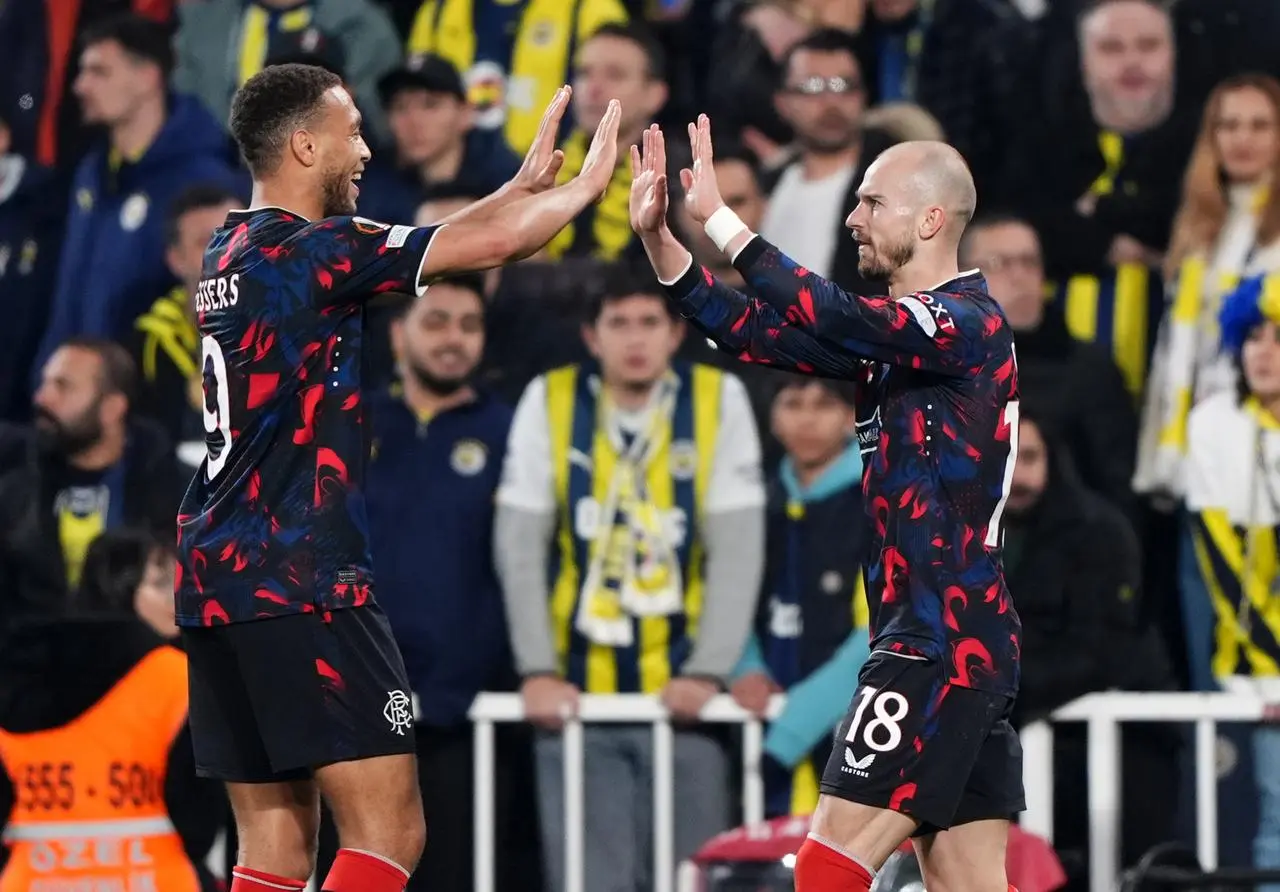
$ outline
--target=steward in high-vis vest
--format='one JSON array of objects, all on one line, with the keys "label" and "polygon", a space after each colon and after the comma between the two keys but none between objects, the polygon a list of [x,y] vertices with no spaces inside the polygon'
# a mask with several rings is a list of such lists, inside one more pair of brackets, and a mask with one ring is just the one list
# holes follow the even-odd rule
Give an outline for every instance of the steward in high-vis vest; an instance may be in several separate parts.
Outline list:
[{"label": "steward in high-vis vest", "polygon": [[187,721],[187,668],[185,655],[165,642],[135,618],[68,618],[25,625],[0,644],[0,817],[0,836],[9,855],[0,874],[0,892],[192,892],[211,887],[211,878],[196,866],[203,861],[226,811],[216,783],[195,778]]}]

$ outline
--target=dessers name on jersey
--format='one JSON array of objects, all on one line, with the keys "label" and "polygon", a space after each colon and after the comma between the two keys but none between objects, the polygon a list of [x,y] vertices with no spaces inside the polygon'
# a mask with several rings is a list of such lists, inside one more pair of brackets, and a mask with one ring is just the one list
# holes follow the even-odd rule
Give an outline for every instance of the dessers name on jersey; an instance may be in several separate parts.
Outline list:
[{"label": "dessers name on jersey", "polygon": [[234,273],[229,276],[224,276],[201,280],[198,285],[195,296],[195,311],[200,312],[206,312],[223,309],[233,306],[237,303],[239,292],[239,273]]}]

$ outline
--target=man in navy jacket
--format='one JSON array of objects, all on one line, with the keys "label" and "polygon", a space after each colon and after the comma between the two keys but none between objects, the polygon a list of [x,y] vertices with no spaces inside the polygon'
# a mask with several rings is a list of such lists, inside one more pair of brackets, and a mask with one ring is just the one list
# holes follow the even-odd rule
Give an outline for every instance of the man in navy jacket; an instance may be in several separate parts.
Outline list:
[{"label": "man in navy jacket", "polygon": [[237,184],[228,161],[228,142],[220,126],[194,98],[168,92],[167,81],[174,61],[165,29],[142,18],[127,16],[105,20],[87,33],[74,87],[86,122],[105,126],[108,139],[82,159],[71,185],[67,224],[49,322],[35,363],[37,369],[58,344],[76,335],[122,338],[155,297],[176,284],[165,263],[164,219],[171,200],[191,182],[224,182],[232,189]]}]

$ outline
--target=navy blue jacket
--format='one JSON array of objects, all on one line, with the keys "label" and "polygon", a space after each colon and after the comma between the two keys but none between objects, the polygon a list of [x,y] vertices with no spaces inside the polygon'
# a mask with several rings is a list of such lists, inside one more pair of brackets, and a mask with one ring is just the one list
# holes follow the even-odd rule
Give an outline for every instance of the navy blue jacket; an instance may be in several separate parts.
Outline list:
[{"label": "navy blue jacket", "polygon": [[15,190],[7,200],[0,201],[0,310],[6,323],[0,327],[0,420],[24,422],[30,414],[30,391],[27,385],[36,351],[48,319],[50,299],[62,235],[62,199],[53,171],[27,163]]},{"label": "navy blue jacket", "polygon": [[491,556],[494,501],[513,413],[510,407],[484,395],[422,423],[394,391],[383,391],[367,399],[372,440],[365,485],[374,573],[374,596],[388,617],[403,656],[419,709],[419,721],[442,728],[463,723],[474,696],[482,690],[512,689],[514,681],[501,592]]},{"label": "navy blue jacket", "polygon": [[[360,215],[391,223],[412,223],[418,206],[428,198],[429,191],[413,169],[399,169],[394,162],[394,149],[375,153],[361,178],[358,206]],[[473,130],[466,137],[463,162],[459,176],[451,185],[470,192],[477,198],[490,194],[514,176],[521,163],[497,134]]]},{"label": "navy blue jacket", "polygon": [[155,141],[136,162],[124,162],[115,172],[111,168],[105,143],[90,152],[78,166],[71,186],[65,237],[50,320],[36,361],[41,362],[64,340],[75,335],[104,336],[120,340],[127,338],[136,317],[148,309],[157,294],[165,293],[176,283],[165,262],[164,222],[173,201],[183,190],[197,183],[210,182],[234,189],[239,183],[228,162],[227,140],[220,126],[196,99],[176,93],[171,100],[169,114]]}]

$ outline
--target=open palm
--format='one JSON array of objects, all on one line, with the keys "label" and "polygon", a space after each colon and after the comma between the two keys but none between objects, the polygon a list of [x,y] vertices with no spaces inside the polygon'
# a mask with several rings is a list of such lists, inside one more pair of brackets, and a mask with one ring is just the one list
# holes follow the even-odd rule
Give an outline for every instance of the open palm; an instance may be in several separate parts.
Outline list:
[{"label": "open palm", "polygon": [[666,159],[664,139],[660,128],[655,124],[643,131],[642,146],[638,149],[634,144],[631,148],[632,182],[629,203],[631,223],[634,231],[641,235],[659,232],[666,223],[669,199],[666,171]]}]

